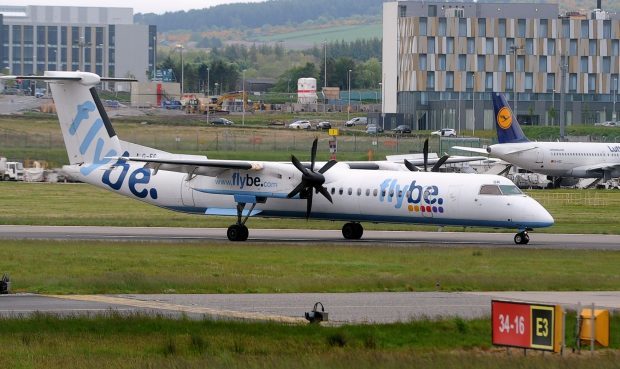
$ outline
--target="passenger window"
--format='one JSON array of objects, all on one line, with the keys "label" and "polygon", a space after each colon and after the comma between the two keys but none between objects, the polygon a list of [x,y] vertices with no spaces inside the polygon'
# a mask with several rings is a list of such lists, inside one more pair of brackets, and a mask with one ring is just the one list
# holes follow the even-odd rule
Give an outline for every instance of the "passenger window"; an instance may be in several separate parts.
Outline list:
[{"label": "passenger window", "polygon": [[343,188],[340,188],[339,190],[339,194],[342,195],[343,195],[343,191],[344,193]]},{"label": "passenger window", "polygon": [[370,195],[370,189],[366,189],[366,192],[365,193],[367,197]]},{"label": "passenger window", "polygon": [[331,193],[332,195],[335,194],[335,188],[332,187],[331,189]]},{"label": "passenger window", "polygon": [[362,191],[359,187],[357,190],[357,196],[361,196],[362,192]]},{"label": "passenger window", "polygon": [[353,193],[352,189],[353,188],[348,188],[348,195],[352,195],[352,191]]},{"label": "passenger window", "polygon": [[501,192],[498,186],[496,185],[482,185],[480,189],[480,190],[479,194],[484,195],[501,195]]},{"label": "passenger window", "polygon": [[378,193],[378,191],[379,190],[375,189],[373,191],[373,196],[376,197]]}]

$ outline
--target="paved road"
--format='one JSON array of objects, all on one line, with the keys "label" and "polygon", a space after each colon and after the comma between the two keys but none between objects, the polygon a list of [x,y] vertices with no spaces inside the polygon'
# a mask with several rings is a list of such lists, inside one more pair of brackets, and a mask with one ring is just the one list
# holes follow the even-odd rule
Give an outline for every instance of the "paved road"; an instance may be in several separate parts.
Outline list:
[{"label": "paved road", "polygon": [[[514,245],[512,233],[446,232],[380,231],[365,231],[363,239],[356,241],[343,240],[340,230],[335,230],[277,229],[250,229],[249,241],[264,242],[292,242],[304,245],[309,242],[360,244],[375,244],[379,243],[394,246],[436,245],[450,247],[461,246],[538,248],[620,250],[620,235],[585,235],[530,233],[531,241],[527,246]],[[227,241],[225,228],[184,228],[162,227],[106,227],[38,226],[19,226],[7,225],[0,227],[0,239],[9,239],[112,240],[119,241],[144,240],[181,242],[186,241],[208,242],[213,241]]]},{"label": "paved road", "polygon": [[61,315],[74,315],[100,313],[115,311],[122,313],[138,312],[171,316],[186,315],[193,318],[209,317],[229,319],[269,320],[290,323],[304,323],[303,314],[313,309],[314,302],[321,301],[329,315],[329,321],[336,324],[349,323],[386,323],[407,321],[418,318],[460,317],[466,319],[489,316],[491,303],[494,298],[554,304],[559,303],[568,309],[575,309],[577,304],[588,305],[594,303],[598,306],[620,311],[620,291],[610,292],[505,292],[471,293],[418,292],[404,293],[349,293],[299,294],[237,294],[233,295],[215,294],[189,295],[96,295],[50,296],[24,294],[18,295],[0,295],[0,316],[26,316],[35,312],[43,312]]}]

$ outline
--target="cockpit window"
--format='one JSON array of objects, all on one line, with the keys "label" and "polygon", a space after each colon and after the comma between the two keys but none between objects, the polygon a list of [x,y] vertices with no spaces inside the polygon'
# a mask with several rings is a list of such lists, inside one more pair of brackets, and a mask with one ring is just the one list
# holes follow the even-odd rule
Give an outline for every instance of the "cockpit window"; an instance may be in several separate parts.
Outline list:
[{"label": "cockpit window", "polygon": [[522,192],[517,186],[513,185],[501,185],[499,186],[503,195],[520,195],[523,193]]},{"label": "cockpit window", "polygon": [[484,195],[500,195],[502,194],[498,186],[496,185],[482,185],[480,189],[480,190],[479,194]]}]

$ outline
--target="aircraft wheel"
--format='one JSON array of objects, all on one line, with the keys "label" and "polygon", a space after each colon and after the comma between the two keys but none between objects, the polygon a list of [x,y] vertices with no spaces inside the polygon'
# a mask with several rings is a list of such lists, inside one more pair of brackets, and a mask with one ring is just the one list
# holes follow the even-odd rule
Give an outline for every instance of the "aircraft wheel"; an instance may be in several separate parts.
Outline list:
[{"label": "aircraft wheel", "polygon": [[529,238],[529,234],[528,236],[527,232],[519,232],[514,236],[514,240],[515,244],[528,244],[530,239]]},{"label": "aircraft wheel", "polygon": [[354,223],[350,222],[352,223],[346,223],[342,228],[342,233],[345,239],[360,239],[363,233],[363,227],[358,223]]},{"label": "aircraft wheel", "polygon": [[235,224],[229,227],[227,231],[227,236],[230,241],[246,241],[249,235],[249,231],[245,225]]}]

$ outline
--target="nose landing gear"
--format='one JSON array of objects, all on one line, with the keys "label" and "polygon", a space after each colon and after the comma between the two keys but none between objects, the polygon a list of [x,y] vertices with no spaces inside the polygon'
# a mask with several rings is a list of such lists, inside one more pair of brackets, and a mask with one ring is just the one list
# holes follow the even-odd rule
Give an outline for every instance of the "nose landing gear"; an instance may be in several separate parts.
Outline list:
[{"label": "nose landing gear", "polygon": [[523,245],[528,244],[530,239],[528,234],[527,230],[517,233],[514,237],[514,240],[515,244],[521,244]]}]

